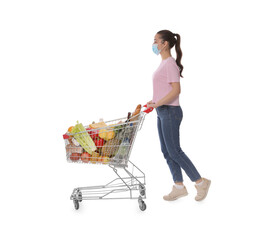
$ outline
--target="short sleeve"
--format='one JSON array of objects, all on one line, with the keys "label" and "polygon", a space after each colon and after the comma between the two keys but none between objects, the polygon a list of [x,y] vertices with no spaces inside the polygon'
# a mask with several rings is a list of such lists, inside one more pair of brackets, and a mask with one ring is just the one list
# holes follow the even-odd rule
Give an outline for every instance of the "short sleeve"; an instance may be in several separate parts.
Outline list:
[{"label": "short sleeve", "polygon": [[166,67],[167,67],[167,81],[168,83],[175,82],[180,82],[180,73],[179,68],[176,63],[175,61],[169,61]]}]

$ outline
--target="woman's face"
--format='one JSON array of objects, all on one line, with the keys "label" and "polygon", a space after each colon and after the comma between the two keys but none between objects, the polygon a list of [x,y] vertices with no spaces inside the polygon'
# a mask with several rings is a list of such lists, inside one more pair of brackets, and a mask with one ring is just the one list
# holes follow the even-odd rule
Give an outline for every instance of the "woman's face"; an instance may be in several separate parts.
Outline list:
[{"label": "woman's face", "polygon": [[162,42],[162,39],[161,39],[159,34],[156,34],[154,38],[154,43],[152,44],[158,44],[158,50],[162,50],[167,45],[167,41],[166,40],[163,44]]}]

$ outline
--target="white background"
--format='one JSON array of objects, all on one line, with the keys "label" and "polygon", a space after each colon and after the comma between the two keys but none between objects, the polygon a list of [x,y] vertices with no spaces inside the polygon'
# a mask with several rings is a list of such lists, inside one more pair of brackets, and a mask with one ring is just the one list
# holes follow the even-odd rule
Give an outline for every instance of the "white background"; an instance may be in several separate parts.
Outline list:
[{"label": "white background", "polygon": [[[157,237],[163,239],[240,239],[244,237],[256,239],[267,239],[264,227],[266,223],[266,99],[266,13],[263,1],[137,1],[108,0],[102,1],[10,1],[0,2],[0,16],[1,144],[1,213],[1,239],[145,239]],[[138,133],[130,159],[145,172],[147,183],[147,210],[141,213],[136,200],[83,201],[77,212],[69,198],[74,187],[103,184],[116,177],[111,169],[106,166],[72,164],[66,163],[63,133],[78,120],[85,125],[102,118],[109,120],[127,116],[128,111],[133,112],[137,104],[143,104],[152,99],[152,75],[162,59],[154,54],[151,47],[155,34],[163,28],[181,34],[182,63],[184,67],[181,89],[180,102],[184,115],[181,127],[181,146],[203,176],[212,180],[209,196],[200,204],[194,200],[196,189],[188,177],[184,174],[185,184],[189,192],[187,197],[174,202],[165,202],[161,197],[171,191],[172,183],[170,172],[161,152],[156,124],[156,110],[147,115],[142,130]],[[177,58],[173,47],[172,56]]]}]

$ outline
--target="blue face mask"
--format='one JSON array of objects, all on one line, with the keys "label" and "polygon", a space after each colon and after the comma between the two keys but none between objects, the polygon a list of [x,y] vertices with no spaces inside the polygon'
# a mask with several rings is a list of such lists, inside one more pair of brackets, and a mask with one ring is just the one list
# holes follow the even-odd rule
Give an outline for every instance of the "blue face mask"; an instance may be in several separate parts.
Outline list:
[{"label": "blue face mask", "polygon": [[157,55],[160,55],[158,54],[162,51],[160,50],[158,50],[158,44],[153,44],[152,47],[153,52]]}]

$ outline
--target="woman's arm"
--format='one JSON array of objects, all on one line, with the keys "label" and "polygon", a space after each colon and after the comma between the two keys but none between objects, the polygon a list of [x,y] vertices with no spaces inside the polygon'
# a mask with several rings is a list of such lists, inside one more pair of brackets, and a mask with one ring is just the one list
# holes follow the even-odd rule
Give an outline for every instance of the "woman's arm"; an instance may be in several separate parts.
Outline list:
[{"label": "woman's arm", "polygon": [[150,105],[147,107],[152,107],[156,108],[160,106],[170,102],[176,97],[180,94],[181,90],[180,86],[180,82],[171,82],[172,89],[166,96],[161,99],[156,103],[152,104],[148,104]]}]

